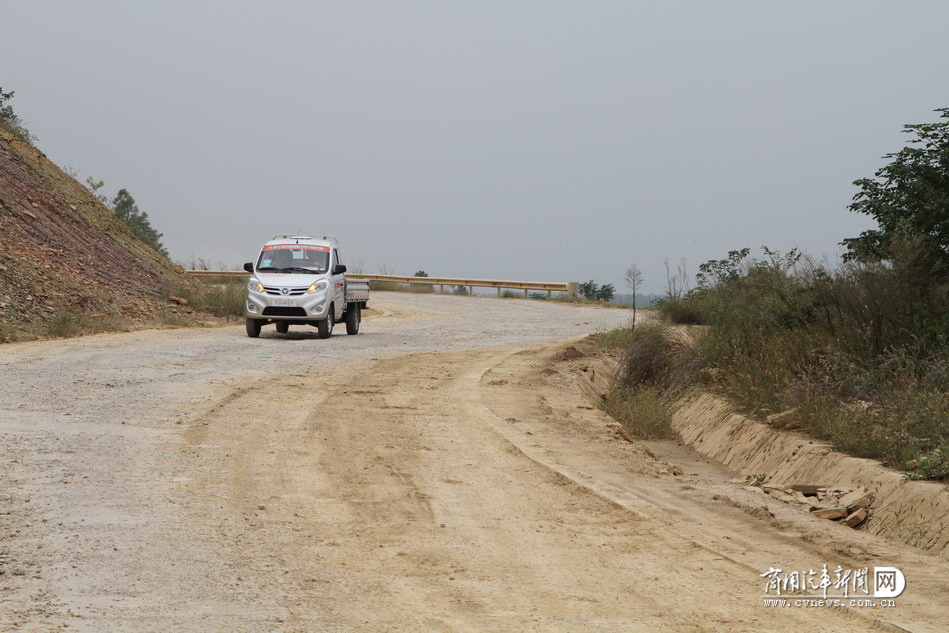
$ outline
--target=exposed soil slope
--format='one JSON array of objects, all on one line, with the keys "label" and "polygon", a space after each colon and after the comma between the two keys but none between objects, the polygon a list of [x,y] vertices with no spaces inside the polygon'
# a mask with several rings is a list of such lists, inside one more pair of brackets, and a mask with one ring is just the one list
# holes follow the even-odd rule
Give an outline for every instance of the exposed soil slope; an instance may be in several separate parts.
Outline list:
[{"label": "exposed soil slope", "polygon": [[152,315],[174,287],[188,283],[181,269],[138,239],[80,183],[65,173],[36,148],[0,129],[0,338],[25,338],[42,331],[51,319],[68,312],[101,319],[112,318],[140,319]]}]

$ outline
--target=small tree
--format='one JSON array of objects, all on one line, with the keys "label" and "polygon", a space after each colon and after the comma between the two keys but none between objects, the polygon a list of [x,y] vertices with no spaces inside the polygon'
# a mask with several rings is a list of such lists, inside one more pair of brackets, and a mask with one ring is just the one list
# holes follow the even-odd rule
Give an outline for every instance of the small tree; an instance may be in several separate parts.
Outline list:
[{"label": "small tree", "polygon": [[689,292],[689,286],[686,259],[682,258],[674,273],[671,269],[668,259],[664,260],[667,282],[667,298],[672,300],[680,298]]},{"label": "small tree", "polygon": [[643,281],[643,275],[637,265],[631,264],[627,269],[624,276],[626,284],[630,289],[632,293],[633,315],[633,323],[635,328],[637,305],[637,293],[640,288]]},{"label": "small tree", "polygon": [[111,208],[107,197],[99,191],[104,187],[104,181],[101,180],[97,181],[91,176],[86,178],[86,186],[92,193],[96,199],[106,207]]},{"label": "small tree", "polygon": [[599,287],[596,293],[595,298],[598,300],[602,300],[608,302],[612,300],[614,296],[615,290],[613,284],[604,284]]},{"label": "small tree", "polygon": [[936,110],[944,121],[933,123],[904,126],[904,132],[915,135],[900,152],[885,155],[891,162],[877,171],[873,178],[864,178],[853,182],[859,189],[849,207],[851,211],[871,216],[879,224],[877,229],[865,231],[858,237],[843,240],[842,244],[850,250],[844,258],[868,261],[891,259],[894,242],[907,238],[920,242],[934,269],[943,275],[949,274],[949,107]]},{"label": "small tree", "polygon": [[[418,287],[419,291],[430,292],[434,292],[434,286],[426,284],[420,284],[416,287]],[[414,275],[414,277],[421,278],[425,278],[429,277],[428,273],[423,270],[418,270]]]},{"label": "small tree", "polygon": [[139,210],[134,199],[126,189],[121,189],[113,200],[111,206],[115,215],[128,226],[136,237],[164,255],[169,255],[161,241],[162,235],[151,226],[147,212]]},{"label": "small tree", "polygon": [[596,300],[599,287],[595,281],[591,279],[587,282],[583,282],[578,285],[578,291],[581,296],[589,300]]}]

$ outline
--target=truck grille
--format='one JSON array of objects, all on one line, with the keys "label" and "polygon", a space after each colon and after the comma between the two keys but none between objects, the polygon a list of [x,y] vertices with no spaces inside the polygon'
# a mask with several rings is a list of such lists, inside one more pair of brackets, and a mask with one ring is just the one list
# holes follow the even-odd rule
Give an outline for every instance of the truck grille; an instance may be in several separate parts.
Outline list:
[{"label": "truck grille", "polygon": [[270,295],[283,296],[297,296],[305,294],[308,287],[300,287],[288,288],[289,292],[285,295],[283,295],[281,287],[264,286],[265,292]]},{"label": "truck grille", "polygon": [[300,316],[304,317],[308,315],[303,308],[297,307],[265,307],[262,313],[265,316],[284,316],[291,317]]}]

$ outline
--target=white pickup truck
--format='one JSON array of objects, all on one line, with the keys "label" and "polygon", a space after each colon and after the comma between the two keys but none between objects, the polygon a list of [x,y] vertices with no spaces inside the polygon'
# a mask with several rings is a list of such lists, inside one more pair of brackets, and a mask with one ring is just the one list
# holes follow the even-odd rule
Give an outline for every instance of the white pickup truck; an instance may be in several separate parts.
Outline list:
[{"label": "white pickup truck", "polygon": [[346,266],[341,264],[337,240],[329,236],[313,237],[301,235],[278,235],[264,244],[256,261],[244,264],[244,269],[251,274],[247,289],[245,308],[245,321],[247,336],[258,337],[263,326],[274,322],[277,332],[287,333],[291,324],[317,326],[319,338],[330,338],[335,323],[345,321],[347,334],[358,335],[361,319],[361,311],[369,301],[369,281],[345,278]]}]

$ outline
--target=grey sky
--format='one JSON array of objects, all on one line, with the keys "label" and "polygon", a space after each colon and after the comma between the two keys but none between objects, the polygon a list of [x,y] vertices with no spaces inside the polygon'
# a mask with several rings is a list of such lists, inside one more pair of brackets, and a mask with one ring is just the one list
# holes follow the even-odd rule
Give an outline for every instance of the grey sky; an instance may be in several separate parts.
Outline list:
[{"label": "grey sky", "polygon": [[872,174],[884,153],[902,146],[901,124],[935,119],[930,110],[949,105],[948,2],[396,2],[47,2],[5,0],[0,38],[0,87],[16,90],[15,106],[51,160],[105,180],[110,194],[125,186],[148,213],[177,261],[197,256],[238,264],[252,258],[261,242],[278,232],[301,230],[338,235],[344,258],[405,275],[422,268],[434,275],[561,280],[595,279],[620,284],[624,267],[634,261],[645,271],[647,290],[660,290],[663,259],[687,258],[691,266],[742,246],[801,247],[812,253],[836,255],[839,241],[869,226],[869,221],[846,211],[854,179]]}]

